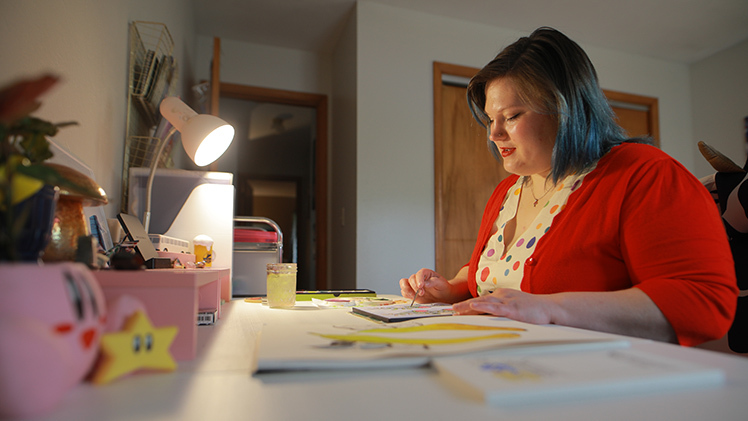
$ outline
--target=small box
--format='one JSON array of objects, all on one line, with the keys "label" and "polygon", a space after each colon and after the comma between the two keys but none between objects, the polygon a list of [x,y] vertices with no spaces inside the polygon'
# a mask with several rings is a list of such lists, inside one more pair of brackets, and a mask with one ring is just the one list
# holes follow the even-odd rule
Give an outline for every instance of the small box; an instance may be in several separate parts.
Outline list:
[{"label": "small box", "polygon": [[171,353],[176,361],[193,360],[197,354],[197,318],[202,309],[216,310],[215,319],[220,319],[221,313],[222,283],[230,281],[230,269],[213,269],[169,269],[136,271],[108,270],[91,271],[101,286],[101,288],[108,303],[123,295],[133,296],[142,302],[154,326],[177,326],[179,330],[170,348]]}]

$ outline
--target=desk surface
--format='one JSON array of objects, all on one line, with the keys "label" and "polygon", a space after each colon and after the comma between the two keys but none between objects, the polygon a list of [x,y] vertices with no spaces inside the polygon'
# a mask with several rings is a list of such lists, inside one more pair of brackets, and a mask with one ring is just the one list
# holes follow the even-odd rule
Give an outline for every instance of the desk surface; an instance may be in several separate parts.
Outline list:
[{"label": "desk surface", "polygon": [[527,408],[503,408],[486,405],[452,386],[432,368],[283,373],[252,375],[253,351],[264,322],[304,323],[309,321],[346,320],[347,310],[319,310],[306,303],[288,311],[235,300],[223,306],[224,316],[215,326],[200,326],[197,359],[180,363],[176,372],[161,374],[138,374],[118,380],[107,386],[95,386],[85,383],[73,389],[52,413],[39,419],[70,420],[141,420],[160,419],[191,420],[222,419],[284,420],[323,419],[335,420],[430,419],[495,419],[510,417],[513,421],[546,419],[561,420],[597,419],[614,420],[744,420],[748,415],[748,359],[714,352],[636,339],[632,339],[632,348],[721,368],[728,378],[722,387],[590,400],[560,404],[542,404]]}]

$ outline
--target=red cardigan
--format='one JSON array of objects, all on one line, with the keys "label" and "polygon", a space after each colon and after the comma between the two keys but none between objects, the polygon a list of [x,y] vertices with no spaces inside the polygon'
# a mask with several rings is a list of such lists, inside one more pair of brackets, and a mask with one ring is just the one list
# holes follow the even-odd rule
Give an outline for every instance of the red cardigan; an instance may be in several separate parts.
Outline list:
[{"label": "red cardigan", "polygon": [[[570,196],[564,210],[556,216],[550,229],[538,242],[534,253],[526,262],[520,290],[532,293],[545,294],[569,291],[610,291],[636,287],[645,292],[663,313],[674,329],[680,344],[689,346],[720,337],[729,329],[735,312],[738,293],[732,258],[725,231],[715,203],[701,183],[679,163],[659,149],[647,145],[627,143],[613,148],[584,179],[582,186]],[[507,191],[518,179],[514,174],[501,182],[494,191],[485,209],[477,241],[469,265],[468,285],[473,296],[477,296],[475,278],[478,262]]]}]

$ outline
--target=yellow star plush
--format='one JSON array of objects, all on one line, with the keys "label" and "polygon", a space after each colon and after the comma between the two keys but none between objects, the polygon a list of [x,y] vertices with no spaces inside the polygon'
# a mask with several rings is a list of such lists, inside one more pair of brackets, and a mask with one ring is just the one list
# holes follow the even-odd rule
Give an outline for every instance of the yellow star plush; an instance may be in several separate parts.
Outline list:
[{"label": "yellow star plush", "polygon": [[105,384],[124,375],[140,369],[155,369],[167,371],[171,371],[176,368],[176,364],[169,351],[170,346],[176,336],[178,329],[175,325],[156,329],[143,311],[138,311],[127,319],[122,331],[104,334],[101,340],[101,352],[100,361],[93,374],[91,381],[96,384]]}]

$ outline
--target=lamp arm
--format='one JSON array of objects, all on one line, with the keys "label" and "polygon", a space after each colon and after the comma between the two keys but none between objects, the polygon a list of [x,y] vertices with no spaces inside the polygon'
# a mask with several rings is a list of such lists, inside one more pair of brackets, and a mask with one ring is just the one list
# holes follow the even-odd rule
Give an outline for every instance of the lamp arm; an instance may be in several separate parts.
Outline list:
[{"label": "lamp arm", "polygon": [[155,173],[162,153],[169,140],[177,130],[176,127],[172,127],[166,136],[160,142],[157,153],[154,155],[147,183],[145,209],[143,219],[143,225],[146,233],[149,233],[151,210],[152,188],[155,177]]}]

